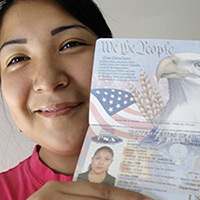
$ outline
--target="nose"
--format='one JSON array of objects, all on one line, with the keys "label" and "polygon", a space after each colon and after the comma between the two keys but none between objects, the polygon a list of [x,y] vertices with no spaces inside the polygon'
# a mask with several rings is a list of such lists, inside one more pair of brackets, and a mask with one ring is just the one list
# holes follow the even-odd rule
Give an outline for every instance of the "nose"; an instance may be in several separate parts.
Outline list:
[{"label": "nose", "polygon": [[104,163],[104,162],[101,158],[99,161],[100,166],[101,165],[105,164]]},{"label": "nose", "polygon": [[41,64],[37,67],[36,66],[34,70],[33,81],[33,87],[34,91],[39,92],[53,92],[60,89],[67,87],[69,83],[69,78],[65,71],[60,67],[58,67],[52,63],[48,62]]}]

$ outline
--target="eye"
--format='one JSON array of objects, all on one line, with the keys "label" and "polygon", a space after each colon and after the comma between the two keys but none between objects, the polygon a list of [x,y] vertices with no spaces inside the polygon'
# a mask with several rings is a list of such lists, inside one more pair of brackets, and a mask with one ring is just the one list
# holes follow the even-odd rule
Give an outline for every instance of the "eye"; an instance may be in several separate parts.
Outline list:
[{"label": "eye", "polygon": [[61,47],[60,50],[61,51],[71,48],[78,47],[78,46],[82,46],[87,45],[85,43],[76,41],[70,41],[72,42],[68,42]]},{"label": "eye", "polygon": [[99,160],[101,158],[98,156],[93,157],[97,160]]},{"label": "eye", "polygon": [[30,60],[30,58],[28,57],[18,56],[20,57],[15,57],[12,59],[11,60],[8,64],[7,66],[9,66],[15,64],[16,64],[23,61]]},{"label": "eye", "polygon": [[197,70],[200,70],[200,61],[196,62],[195,61],[194,65]]}]

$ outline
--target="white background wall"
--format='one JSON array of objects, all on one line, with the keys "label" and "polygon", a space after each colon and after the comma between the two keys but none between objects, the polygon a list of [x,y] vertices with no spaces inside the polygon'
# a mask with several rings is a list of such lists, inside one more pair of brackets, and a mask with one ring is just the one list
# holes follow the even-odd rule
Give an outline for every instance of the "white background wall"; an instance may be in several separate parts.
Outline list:
[{"label": "white background wall", "polygon": [[[200,6],[200,0],[95,0],[100,7],[109,25],[113,31],[114,37],[135,38],[154,38],[165,39],[200,40],[200,22],[199,24],[200,14],[199,10]],[[0,99],[0,118],[1,122],[0,137],[0,172],[9,169],[31,154],[33,147],[35,144],[22,133],[18,133],[17,129],[7,113],[6,105]]]}]

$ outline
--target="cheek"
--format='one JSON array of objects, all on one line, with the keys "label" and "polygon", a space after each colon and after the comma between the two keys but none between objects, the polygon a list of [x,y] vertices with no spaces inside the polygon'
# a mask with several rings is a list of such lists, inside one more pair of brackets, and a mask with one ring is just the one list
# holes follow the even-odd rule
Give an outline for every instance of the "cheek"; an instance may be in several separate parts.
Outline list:
[{"label": "cheek", "polygon": [[72,68],[73,68],[71,72],[73,73],[72,77],[77,80],[76,81],[76,82],[81,89],[81,91],[85,91],[89,97],[91,81],[92,72],[93,60],[93,51],[90,52],[88,52],[83,55],[82,55],[72,64]]},{"label": "cheek", "polygon": [[112,162],[113,161],[105,161],[105,167],[108,169]]},{"label": "cheek", "polygon": [[7,77],[3,77],[2,80],[2,92],[5,99],[10,110],[14,109],[15,110],[26,106],[26,102],[28,97],[29,91],[28,82],[23,78],[11,76]]},{"label": "cheek", "polygon": [[80,91],[85,91],[89,96],[90,90],[91,80],[91,76],[92,70],[90,69],[86,69],[86,68],[83,70],[78,70],[76,73],[76,82],[78,85],[78,87],[82,90]]},{"label": "cheek", "polygon": [[95,167],[98,163],[98,161],[96,160],[92,160],[92,167]]}]

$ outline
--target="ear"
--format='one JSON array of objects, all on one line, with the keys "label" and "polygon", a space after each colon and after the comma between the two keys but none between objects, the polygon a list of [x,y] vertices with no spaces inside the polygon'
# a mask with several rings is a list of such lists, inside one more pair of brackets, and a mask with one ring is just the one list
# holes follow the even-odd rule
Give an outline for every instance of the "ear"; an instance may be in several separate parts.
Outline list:
[{"label": "ear", "polygon": [[18,130],[19,133],[23,132],[19,127]]}]

